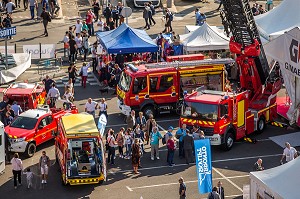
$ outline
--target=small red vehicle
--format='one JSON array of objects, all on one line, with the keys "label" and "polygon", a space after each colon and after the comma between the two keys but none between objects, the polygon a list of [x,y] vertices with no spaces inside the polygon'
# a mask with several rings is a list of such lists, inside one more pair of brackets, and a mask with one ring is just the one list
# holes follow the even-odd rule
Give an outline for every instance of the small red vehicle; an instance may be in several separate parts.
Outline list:
[{"label": "small red vehicle", "polygon": [[5,131],[8,135],[11,145],[9,149],[12,153],[13,152],[25,153],[28,157],[32,157],[36,151],[36,147],[41,144],[54,138],[57,131],[57,123],[60,118],[67,113],[78,113],[77,107],[72,107],[71,110],[55,109],[50,110],[48,106],[44,106],[43,108],[31,109],[26,111],[22,113],[17,117],[14,120],[10,125],[5,127]]},{"label": "small red vehicle", "polygon": [[1,93],[2,91],[4,99],[5,97],[10,101],[7,103],[11,104],[15,101],[20,105],[23,111],[25,111],[31,109],[35,109],[39,106],[42,106],[45,102],[46,96],[46,92],[43,86],[38,84],[28,83],[12,83],[8,88],[0,89]]}]

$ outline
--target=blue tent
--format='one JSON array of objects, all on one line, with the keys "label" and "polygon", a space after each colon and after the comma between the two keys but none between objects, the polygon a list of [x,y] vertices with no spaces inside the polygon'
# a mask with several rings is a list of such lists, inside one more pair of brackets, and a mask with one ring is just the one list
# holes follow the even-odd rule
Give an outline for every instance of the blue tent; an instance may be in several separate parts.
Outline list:
[{"label": "blue tent", "polygon": [[96,33],[97,37],[98,40],[105,50],[109,53],[116,53],[120,54],[131,53],[154,52],[158,52],[158,47],[144,30],[135,29],[128,26],[128,25],[124,23],[116,29],[109,31],[102,32],[98,32]]}]

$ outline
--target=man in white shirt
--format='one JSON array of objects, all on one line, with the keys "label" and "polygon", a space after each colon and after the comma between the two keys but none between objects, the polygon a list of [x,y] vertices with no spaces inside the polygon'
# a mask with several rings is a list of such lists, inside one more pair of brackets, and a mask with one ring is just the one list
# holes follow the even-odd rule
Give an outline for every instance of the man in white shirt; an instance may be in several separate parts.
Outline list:
[{"label": "man in white shirt", "polygon": [[81,72],[80,70],[81,76],[81,83],[84,88],[86,88],[86,84],[88,73],[88,69],[90,65],[90,63],[86,64],[84,61],[82,68],[81,66]]},{"label": "man in white shirt", "polygon": [[52,87],[49,91],[47,95],[47,99],[50,99],[50,108],[56,107],[55,106],[56,100],[57,100],[60,95],[60,94],[59,90],[54,86],[56,86],[54,82],[52,85]]},{"label": "man in white shirt", "polygon": [[7,13],[11,14],[13,11],[13,7],[16,8],[16,5],[15,4],[11,2],[11,0],[9,0],[9,1],[6,5],[5,10],[6,8]]},{"label": "man in white shirt", "polygon": [[284,149],[282,157],[280,161],[281,164],[283,164],[283,160],[285,156],[286,159],[286,162],[288,162],[295,159],[298,156],[297,151],[295,148],[290,146],[290,143],[286,142],[285,144],[286,148]]},{"label": "man in white shirt", "polygon": [[77,23],[75,25],[75,30],[76,36],[81,33],[82,29],[82,24],[80,20],[78,19],[77,18]]},{"label": "man in white shirt", "polygon": [[89,113],[89,114],[93,115],[94,118],[95,116],[95,111],[98,105],[99,104],[91,99],[93,98],[89,98],[87,103],[85,105],[85,112]]},{"label": "man in white shirt", "polygon": [[77,48],[77,52],[75,54],[75,59],[77,60],[78,53],[79,53],[81,57],[82,53],[82,39],[81,34],[77,34],[77,37],[76,35],[75,40]]},{"label": "man in white shirt", "polygon": [[22,111],[21,106],[20,108],[20,104],[19,106],[16,101],[14,101],[12,106],[11,107],[14,112],[15,117],[17,117]]}]

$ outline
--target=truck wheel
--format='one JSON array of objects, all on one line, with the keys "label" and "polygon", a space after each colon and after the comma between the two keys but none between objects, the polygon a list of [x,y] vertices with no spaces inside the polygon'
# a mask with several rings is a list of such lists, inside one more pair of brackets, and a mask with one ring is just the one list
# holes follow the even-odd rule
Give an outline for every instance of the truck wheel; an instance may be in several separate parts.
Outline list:
[{"label": "truck wheel", "polygon": [[35,143],[32,142],[28,144],[25,152],[26,154],[26,156],[31,157],[35,154],[36,150],[36,146]]},{"label": "truck wheel", "polygon": [[257,129],[258,133],[262,133],[264,130],[266,126],[265,118],[264,117],[260,117],[257,124]]},{"label": "truck wheel", "polygon": [[234,140],[234,136],[232,132],[228,132],[226,135],[224,142],[224,144],[222,146],[223,150],[228,151],[233,147]]},{"label": "truck wheel", "polygon": [[154,117],[155,115],[155,110],[153,106],[151,105],[149,105],[143,108],[144,117],[145,115],[148,119],[150,114],[152,114]]}]

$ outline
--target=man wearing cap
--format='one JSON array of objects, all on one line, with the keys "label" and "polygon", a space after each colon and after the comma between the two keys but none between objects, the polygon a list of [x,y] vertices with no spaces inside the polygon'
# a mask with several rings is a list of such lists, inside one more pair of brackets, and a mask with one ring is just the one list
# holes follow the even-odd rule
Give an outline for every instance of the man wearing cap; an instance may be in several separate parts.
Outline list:
[{"label": "man wearing cap", "polygon": [[179,139],[179,157],[182,158],[184,157],[183,142],[183,137],[186,136],[187,132],[186,133],[187,128],[186,130],[186,124],[184,124],[183,123],[182,128],[179,128],[176,133],[176,138]]}]

